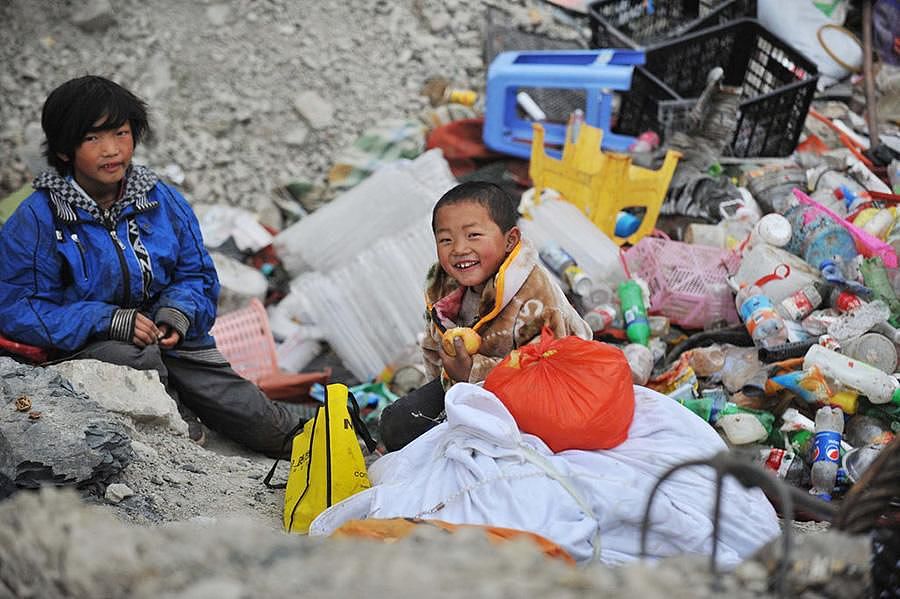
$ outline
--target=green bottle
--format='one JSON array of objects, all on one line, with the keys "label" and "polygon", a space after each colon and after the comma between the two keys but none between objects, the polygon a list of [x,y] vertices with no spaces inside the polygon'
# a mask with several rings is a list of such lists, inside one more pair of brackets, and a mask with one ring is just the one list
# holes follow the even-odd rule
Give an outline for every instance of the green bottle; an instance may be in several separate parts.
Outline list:
[{"label": "green bottle", "polygon": [[889,307],[891,314],[889,321],[892,326],[896,326],[900,325],[900,300],[895,293],[888,276],[884,263],[880,257],[865,258],[860,265],[860,269],[866,286],[872,289],[875,298],[884,301]]},{"label": "green bottle", "polygon": [[650,337],[650,328],[641,288],[634,280],[630,279],[619,284],[618,293],[626,327],[626,335],[631,342],[648,346]]}]

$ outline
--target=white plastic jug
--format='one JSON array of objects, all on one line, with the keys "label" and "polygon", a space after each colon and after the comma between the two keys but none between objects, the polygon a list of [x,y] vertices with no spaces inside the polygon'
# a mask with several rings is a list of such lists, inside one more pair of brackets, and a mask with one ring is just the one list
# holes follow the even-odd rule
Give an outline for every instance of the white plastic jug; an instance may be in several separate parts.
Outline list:
[{"label": "white plastic jug", "polygon": [[763,243],[755,246],[743,256],[740,267],[734,277],[738,286],[758,284],[766,295],[776,305],[810,283],[821,281],[820,273],[800,258],[780,248]]}]

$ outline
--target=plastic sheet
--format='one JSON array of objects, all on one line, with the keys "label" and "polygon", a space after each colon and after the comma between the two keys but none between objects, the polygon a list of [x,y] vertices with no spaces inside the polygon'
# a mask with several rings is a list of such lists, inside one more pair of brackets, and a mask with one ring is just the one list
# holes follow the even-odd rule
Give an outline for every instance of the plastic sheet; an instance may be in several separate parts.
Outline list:
[{"label": "plastic sheet", "polygon": [[426,271],[436,260],[434,239],[431,231],[429,214],[418,218],[404,230],[392,236],[385,236],[340,267],[323,272],[310,272],[297,277],[291,284],[292,297],[296,299],[297,309],[319,326],[328,342],[344,364],[359,380],[368,380],[376,374],[407,345],[415,342],[424,329],[424,288]]},{"label": "plastic sheet", "polygon": [[[323,272],[342,267],[352,259],[384,237],[403,230],[410,224],[428,215],[439,197],[456,183],[440,150],[430,150],[413,161],[401,161],[386,165],[358,185],[283,231],[275,239],[275,247],[287,271],[293,276],[312,270]],[[423,228],[430,236],[430,223]]]}]

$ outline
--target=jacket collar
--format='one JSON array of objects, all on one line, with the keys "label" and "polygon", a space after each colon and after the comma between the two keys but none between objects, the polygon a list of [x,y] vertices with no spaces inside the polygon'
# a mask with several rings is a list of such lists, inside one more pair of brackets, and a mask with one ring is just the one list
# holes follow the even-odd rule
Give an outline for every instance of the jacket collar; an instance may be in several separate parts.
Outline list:
[{"label": "jacket collar", "polygon": [[[44,189],[49,193],[51,206],[59,219],[66,222],[74,222],[79,219],[75,208],[81,208],[99,221],[104,221],[103,212],[97,204],[85,196],[74,187],[68,179],[53,171],[45,171],[34,180],[32,186],[37,190]],[[113,212],[116,216],[129,205],[133,205],[137,212],[143,212],[158,206],[158,202],[149,198],[149,194],[158,181],[158,176],[148,168],[140,165],[131,165],[126,173],[124,193],[108,212]]]},{"label": "jacket collar", "polygon": [[[519,291],[536,264],[537,255],[532,245],[524,240],[520,240],[501,265],[496,275],[486,283],[482,292],[479,313],[480,318],[472,328],[477,331],[500,313]],[[451,325],[458,312],[464,290],[436,264],[433,270],[433,282],[429,285],[426,303],[434,321],[443,329]],[[427,300],[443,291],[444,295],[432,304]]]}]

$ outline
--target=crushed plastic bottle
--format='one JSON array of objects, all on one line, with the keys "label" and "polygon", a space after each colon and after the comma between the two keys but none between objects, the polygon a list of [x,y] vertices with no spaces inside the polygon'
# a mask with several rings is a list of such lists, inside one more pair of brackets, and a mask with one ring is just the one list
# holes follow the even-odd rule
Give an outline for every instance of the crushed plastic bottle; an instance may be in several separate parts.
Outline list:
[{"label": "crushed plastic bottle", "polygon": [[830,502],[836,481],[844,421],[843,411],[839,408],[825,406],[817,410],[815,420],[815,438],[812,459],[811,477],[812,487],[809,492],[825,500]]},{"label": "crushed plastic bottle", "polygon": [[736,306],[741,317],[756,346],[768,348],[788,343],[788,336],[783,319],[778,314],[769,298],[762,291],[756,284],[740,289],[736,296]]},{"label": "crushed plastic bottle", "polygon": [[840,316],[827,326],[827,332],[834,337],[841,343],[857,338],[877,325],[886,322],[890,316],[890,310],[886,304],[880,300],[869,302],[861,302],[859,306]]},{"label": "crushed plastic bottle", "polygon": [[645,385],[651,376],[654,363],[654,358],[651,351],[647,346],[636,343],[630,343],[622,349],[628,362],[632,372],[633,382],[638,385]]}]

